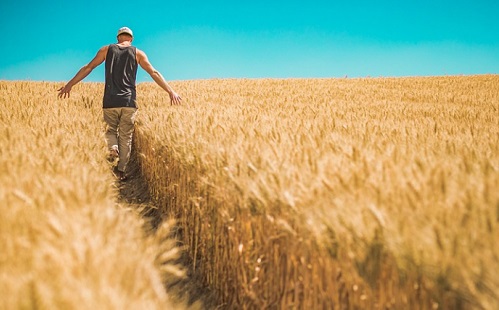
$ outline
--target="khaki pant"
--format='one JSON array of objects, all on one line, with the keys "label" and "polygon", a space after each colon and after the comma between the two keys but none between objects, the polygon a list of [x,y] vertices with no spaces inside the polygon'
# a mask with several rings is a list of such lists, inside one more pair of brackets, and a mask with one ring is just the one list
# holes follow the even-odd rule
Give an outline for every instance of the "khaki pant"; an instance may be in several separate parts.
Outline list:
[{"label": "khaki pant", "polygon": [[134,130],[134,126],[137,109],[135,108],[125,107],[123,108],[107,108],[103,109],[104,122],[105,121],[107,125],[105,134],[109,150],[117,148],[119,152],[118,170],[124,172],[130,157],[132,142],[132,138]]}]

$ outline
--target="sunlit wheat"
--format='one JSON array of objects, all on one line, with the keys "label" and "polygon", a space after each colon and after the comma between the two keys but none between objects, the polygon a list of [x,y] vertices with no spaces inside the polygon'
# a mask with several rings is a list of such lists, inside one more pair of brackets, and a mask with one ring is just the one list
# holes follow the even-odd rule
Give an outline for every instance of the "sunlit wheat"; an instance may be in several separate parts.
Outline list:
[{"label": "sunlit wheat", "polygon": [[0,133],[0,200],[2,207],[0,222],[0,309],[7,309],[181,309],[165,291],[164,282],[179,277],[181,270],[175,264],[175,246],[168,240],[167,227],[147,237],[143,228],[143,221],[136,213],[127,211],[126,205],[117,206],[117,191],[111,172],[105,160],[105,146],[100,104],[101,85],[89,83],[84,86],[86,91],[65,101],[56,99],[57,83],[0,81]]},{"label": "sunlit wheat", "polygon": [[207,283],[218,290],[225,303],[245,308],[292,308],[309,309],[339,307],[417,309],[475,307],[494,308],[499,305],[499,253],[497,248],[499,211],[499,76],[408,78],[248,80],[215,80],[178,82],[173,85],[186,99],[183,107],[169,107],[168,98],[152,85],[142,84],[140,101],[142,106],[137,143],[150,187],[166,213],[180,218],[197,267],[202,269]]}]

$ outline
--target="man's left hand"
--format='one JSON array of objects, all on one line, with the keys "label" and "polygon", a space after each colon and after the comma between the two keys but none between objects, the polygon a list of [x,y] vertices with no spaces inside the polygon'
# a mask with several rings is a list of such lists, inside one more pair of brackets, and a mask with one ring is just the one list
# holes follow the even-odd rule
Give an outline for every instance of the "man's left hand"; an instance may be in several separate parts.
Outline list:
[{"label": "man's left hand", "polygon": [[58,97],[60,98],[63,98],[70,97],[70,92],[72,87],[66,85],[57,90],[59,91]]}]

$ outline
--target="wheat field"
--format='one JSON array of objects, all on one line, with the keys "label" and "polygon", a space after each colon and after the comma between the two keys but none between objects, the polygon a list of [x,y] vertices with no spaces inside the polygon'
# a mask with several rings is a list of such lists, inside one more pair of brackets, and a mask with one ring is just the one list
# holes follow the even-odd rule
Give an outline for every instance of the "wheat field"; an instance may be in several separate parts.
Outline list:
[{"label": "wheat field", "polygon": [[165,283],[182,275],[182,270],[175,261],[178,250],[170,236],[171,222],[167,222],[154,233],[145,231],[146,224],[137,212],[117,200],[118,190],[105,158],[106,154],[101,113],[100,84],[85,84],[86,95],[65,101],[56,99],[56,83],[0,81],[0,102],[3,107],[0,112],[0,200],[2,209],[0,219],[0,309],[183,309],[187,306],[165,292]]},{"label": "wheat field", "polygon": [[[211,308],[244,309],[490,309],[499,308],[499,251],[496,246],[499,236],[499,75],[430,77],[338,79],[220,79],[171,82],[184,101],[183,106],[170,106],[168,96],[155,84],[143,83],[138,85],[139,114],[133,143],[152,198],[163,219],[176,218],[178,235],[190,254],[191,269],[200,274],[205,286],[217,293],[217,301]],[[112,302],[170,302],[167,294],[159,289],[162,273],[155,258],[166,249],[158,244],[156,235],[139,237],[141,218],[116,206],[111,173],[103,160],[105,152],[100,108],[102,84],[85,82],[75,87],[70,101],[55,100],[56,83],[0,82],[5,109],[0,112],[2,188],[0,195],[4,208],[0,233],[2,245],[2,289],[11,292],[0,300],[5,305],[32,308],[35,302],[57,307],[104,300],[113,308]],[[122,265],[145,264],[150,276],[114,291],[131,267],[116,267]],[[79,280],[82,270],[90,268],[80,255],[97,259],[101,278]],[[110,220],[114,224],[112,237],[104,237]],[[119,251],[141,255],[133,260]],[[126,290],[127,300],[114,297]],[[132,237],[130,227],[138,227]],[[48,273],[51,280],[43,283]]]}]

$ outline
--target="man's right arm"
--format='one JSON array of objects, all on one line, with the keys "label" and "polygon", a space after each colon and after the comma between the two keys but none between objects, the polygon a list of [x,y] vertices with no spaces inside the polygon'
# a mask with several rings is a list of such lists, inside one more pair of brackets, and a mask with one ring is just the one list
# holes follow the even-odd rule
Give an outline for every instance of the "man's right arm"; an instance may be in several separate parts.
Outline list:
[{"label": "man's right arm", "polygon": [[147,55],[141,50],[137,49],[137,59],[138,63],[153,79],[157,84],[169,94],[171,100],[171,104],[179,105],[181,101],[181,98],[166,81],[163,77],[160,72],[155,69],[149,61]]}]

